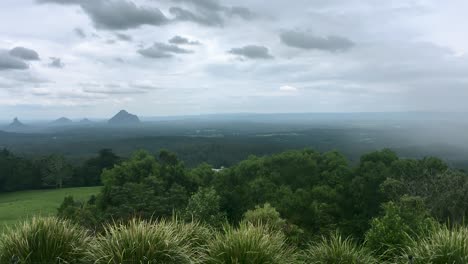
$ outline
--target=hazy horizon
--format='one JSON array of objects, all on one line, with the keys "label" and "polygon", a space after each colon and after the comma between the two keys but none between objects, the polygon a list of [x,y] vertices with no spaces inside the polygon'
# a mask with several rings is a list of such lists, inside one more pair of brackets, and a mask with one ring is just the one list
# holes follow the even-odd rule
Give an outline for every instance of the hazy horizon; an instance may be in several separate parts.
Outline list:
[{"label": "hazy horizon", "polygon": [[[128,111],[131,114],[135,114],[143,121],[152,121],[152,119],[190,118],[205,117],[214,117],[218,116],[223,117],[240,117],[238,118],[253,116],[277,116],[275,117],[284,116],[291,116],[312,115],[321,116],[332,115],[345,117],[348,116],[355,116],[359,115],[366,116],[379,115],[383,117],[386,116],[388,117],[396,115],[402,115],[409,114],[414,116],[439,117],[443,116],[446,117],[461,117],[458,115],[463,115],[468,114],[468,111],[464,112],[440,111],[436,112],[432,111],[411,111],[389,112],[312,112],[237,112],[213,113],[170,115],[140,115],[139,113]],[[106,121],[120,111],[120,110],[105,116],[80,116],[79,114],[75,116],[60,115],[60,114],[42,117],[33,118],[26,116],[12,116],[11,118],[0,116],[0,124],[8,123],[12,121],[16,118],[20,121],[25,122],[48,122],[56,120],[63,117],[68,118],[75,122],[85,119],[89,119],[93,121]],[[126,109],[120,109],[126,111]]]}]

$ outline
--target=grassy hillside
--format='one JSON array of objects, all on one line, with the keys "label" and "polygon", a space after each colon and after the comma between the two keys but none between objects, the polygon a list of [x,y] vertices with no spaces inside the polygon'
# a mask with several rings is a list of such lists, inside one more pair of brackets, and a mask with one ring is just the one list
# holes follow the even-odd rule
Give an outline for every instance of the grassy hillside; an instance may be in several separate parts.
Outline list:
[{"label": "grassy hillside", "polygon": [[41,190],[16,192],[4,194],[0,194],[0,231],[7,225],[15,224],[17,221],[36,215],[55,215],[59,206],[63,200],[65,196],[70,195],[79,200],[81,199],[85,200],[90,196],[99,192],[100,187],[84,187],[82,188],[69,188],[57,190]]}]

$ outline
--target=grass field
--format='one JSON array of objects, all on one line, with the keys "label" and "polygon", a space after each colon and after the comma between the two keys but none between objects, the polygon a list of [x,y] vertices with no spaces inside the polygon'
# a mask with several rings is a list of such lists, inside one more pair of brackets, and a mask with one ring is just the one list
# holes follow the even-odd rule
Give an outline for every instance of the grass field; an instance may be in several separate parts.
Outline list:
[{"label": "grass field", "polygon": [[68,188],[56,190],[40,190],[16,192],[4,194],[0,194],[0,232],[7,226],[11,226],[19,221],[32,216],[41,215],[45,216],[50,215],[55,215],[58,207],[59,207],[65,196],[71,195],[78,200],[86,200],[90,196],[98,193],[101,187],[84,187],[82,188]]}]

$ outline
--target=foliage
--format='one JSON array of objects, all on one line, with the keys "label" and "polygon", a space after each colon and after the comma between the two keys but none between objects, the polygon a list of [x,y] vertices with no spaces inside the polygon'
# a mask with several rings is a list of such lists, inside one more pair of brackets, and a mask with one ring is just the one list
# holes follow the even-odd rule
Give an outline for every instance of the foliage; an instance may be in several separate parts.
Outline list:
[{"label": "foliage", "polygon": [[12,191],[29,189],[33,189],[41,187],[41,175],[38,167],[36,163],[31,160],[19,157],[4,148],[3,150],[0,150],[0,192],[8,192]]},{"label": "foliage", "polygon": [[261,158],[252,157],[231,168],[222,171],[216,179],[214,184],[216,189],[222,198],[222,209],[226,211],[229,219],[234,222],[241,220],[244,212],[259,204],[270,203],[290,223],[298,226],[310,233],[322,233],[335,228],[338,221],[341,199],[340,194],[344,187],[344,181],[349,175],[350,171],[346,160],[340,153],[332,152],[321,154],[311,150],[291,151]]},{"label": "foliage", "polygon": [[[179,231],[184,230],[174,222],[151,222],[132,219],[126,224],[122,224],[108,225],[105,231],[105,235],[99,235],[90,253],[96,264],[103,263],[158,263],[175,264],[192,263],[196,254],[196,249],[191,248],[190,242],[195,240],[192,232],[190,236]],[[191,229],[197,228],[192,226]]]},{"label": "foliage", "polygon": [[42,263],[46,264],[53,263],[86,263],[86,250],[88,246],[89,238],[86,233],[82,228],[67,221],[59,220],[56,218],[33,218],[31,221],[27,221],[13,229],[8,230],[7,233],[3,234],[0,240],[0,263],[8,263],[12,262],[30,264]]},{"label": "foliage", "polygon": [[111,149],[103,149],[98,152],[98,157],[93,157],[83,162],[83,164],[76,169],[75,184],[86,186],[94,186],[101,185],[101,174],[104,169],[111,169],[114,165],[119,164],[122,160],[122,158],[113,153]]},{"label": "foliage", "polygon": [[314,264],[377,264],[377,261],[368,250],[355,244],[350,238],[343,238],[340,234],[334,233],[328,238],[323,237],[321,241],[310,245],[304,252],[302,257],[303,263]]},{"label": "foliage", "polygon": [[207,254],[203,262],[207,264],[239,264],[237,263],[252,264],[260,263],[279,264],[296,263],[294,251],[286,244],[286,240],[281,232],[276,232],[263,226],[257,226],[247,223],[241,223],[237,229],[230,226],[226,226],[223,233],[217,234],[215,239],[208,244]]},{"label": "foliage", "polygon": [[374,251],[374,253],[384,260],[388,260],[400,255],[403,249],[409,245],[413,237],[418,237],[431,230],[436,225],[434,220],[430,217],[421,199],[412,197],[403,197],[398,203],[390,202],[383,205],[384,214],[373,219],[371,223],[371,227],[366,233],[365,238],[367,247]]},{"label": "foliage", "polygon": [[59,155],[50,155],[42,160],[41,163],[43,164],[42,168],[42,180],[43,186],[48,187],[62,188],[64,184],[66,184],[71,180],[72,176],[72,168],[67,162],[63,156]]},{"label": "foliage", "polygon": [[58,209],[57,215],[59,218],[66,219],[70,221],[78,224],[91,230],[96,229],[100,230],[103,226],[100,226],[101,221],[100,216],[101,214],[96,210],[98,210],[95,203],[96,201],[96,196],[93,195],[86,203],[79,201],[74,200],[73,196],[66,196]]},{"label": "foliage", "polygon": [[244,215],[244,221],[254,224],[265,225],[275,230],[281,230],[287,222],[283,219],[282,219],[278,211],[268,203],[266,203],[262,206],[255,206],[255,210],[248,210]]},{"label": "foliage", "polygon": [[428,263],[435,264],[463,264],[468,263],[468,228],[460,226],[451,229],[451,228],[444,226],[439,229],[431,233],[427,236],[413,239],[413,243],[406,248],[406,255],[413,258],[415,264],[424,264]]},{"label": "foliage", "polygon": [[226,218],[225,213],[221,211],[220,206],[220,196],[216,192],[215,188],[200,188],[197,193],[191,196],[189,200],[186,208],[184,213],[185,215],[185,219],[189,221],[194,220],[205,223],[213,227],[221,227],[226,222]]},{"label": "foliage", "polygon": [[174,210],[181,209],[186,206],[190,192],[196,187],[187,175],[186,171],[181,162],[177,160],[175,156],[166,152],[161,152],[161,161],[157,161],[155,157],[144,151],[140,151],[135,153],[132,158],[120,164],[109,170],[104,170],[102,177],[104,185],[104,189],[97,201],[98,209],[103,212],[105,219],[127,219],[137,216],[143,218],[149,219],[153,217],[170,217]]},{"label": "foliage", "polygon": [[0,192],[9,192],[21,190],[27,190],[47,188],[77,187],[80,186],[93,186],[100,185],[100,178],[102,170],[106,168],[110,168],[121,161],[121,158],[115,155],[111,150],[107,149],[100,150],[97,157],[92,157],[84,161],[82,165],[78,166],[73,164],[62,155],[56,154],[42,157],[32,158],[20,157],[3,148],[0,152]]},{"label": "foliage", "polygon": [[289,242],[299,245],[302,241],[304,239],[303,234],[303,230],[296,226],[287,222],[286,220],[282,219],[278,211],[268,203],[266,203],[262,206],[256,206],[254,210],[248,210],[244,215],[243,221],[255,225],[264,226],[271,229],[275,231],[279,231],[283,232],[286,236]]}]

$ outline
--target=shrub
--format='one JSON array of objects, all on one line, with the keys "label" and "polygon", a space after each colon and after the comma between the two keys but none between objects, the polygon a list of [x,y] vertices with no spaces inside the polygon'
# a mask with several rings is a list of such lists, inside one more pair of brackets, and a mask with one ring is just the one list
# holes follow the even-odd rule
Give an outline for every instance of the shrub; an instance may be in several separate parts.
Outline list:
[{"label": "shrub", "polygon": [[376,264],[377,262],[373,257],[369,251],[362,247],[358,246],[348,238],[344,239],[339,234],[335,233],[328,238],[322,238],[322,241],[312,244],[304,251],[302,259],[305,263],[312,264]]},{"label": "shrub", "polygon": [[86,250],[89,242],[89,238],[84,230],[68,221],[61,220],[51,217],[46,218],[34,218],[19,225],[3,234],[0,240],[0,263],[35,263],[76,263],[85,262]]},{"label": "shrub", "polygon": [[280,231],[284,233],[288,241],[296,245],[300,245],[304,238],[304,231],[297,226],[289,223],[285,220],[281,218],[280,213],[272,206],[268,203],[266,203],[262,206],[255,206],[255,209],[247,211],[244,215],[243,221],[250,223],[254,225],[261,225],[266,226],[274,231]]},{"label": "shrub", "polygon": [[407,248],[406,253],[407,256],[412,256],[415,264],[424,264],[428,263],[435,264],[444,264],[448,263],[453,264],[464,264],[468,263],[468,227],[458,227],[451,229],[445,226],[440,228],[436,231],[426,237],[419,239],[413,239],[413,245]]},{"label": "shrub", "polygon": [[226,225],[223,233],[218,233],[213,241],[209,242],[207,254],[204,259],[204,263],[211,264],[239,264],[237,263],[250,264],[264,263],[273,264],[281,264],[296,263],[294,251],[286,245],[284,235],[280,232],[276,232],[262,226],[257,226],[247,223],[241,223],[237,229]]},{"label": "shrub", "polygon": [[286,224],[285,220],[281,218],[280,213],[273,207],[268,203],[266,203],[262,206],[256,206],[254,210],[248,210],[244,215],[244,219],[242,220],[249,222],[253,224],[265,224],[274,229],[275,230],[282,230]]},{"label": "shrub", "polygon": [[[164,221],[156,222],[141,221],[134,219],[127,224],[117,224],[106,226],[105,235],[98,236],[96,242],[91,251],[91,255],[97,264],[102,263],[156,263],[175,264],[192,263],[195,256],[195,251],[187,244],[196,240],[196,235],[194,230],[196,226],[181,228],[180,224],[173,221],[169,222]],[[183,229],[188,230],[192,230],[191,235],[185,235],[180,231]]]},{"label": "shrub", "polygon": [[215,188],[200,188],[197,192],[190,197],[188,204],[185,210],[184,215],[185,219],[189,221],[194,219],[195,220],[217,228],[222,228],[223,224],[227,221],[225,213],[221,211],[220,206],[220,196],[216,192]]},{"label": "shrub", "polygon": [[398,203],[390,202],[383,205],[384,212],[382,216],[374,218],[371,223],[371,228],[365,233],[366,246],[370,249],[383,260],[389,260],[401,255],[404,248],[411,244],[411,239],[432,231],[437,224],[434,219],[430,217],[424,205],[423,200],[417,197],[413,197],[403,196]]}]

